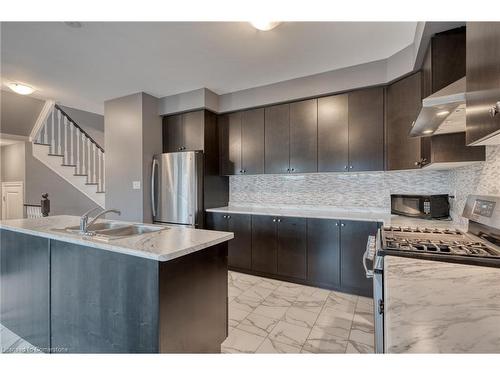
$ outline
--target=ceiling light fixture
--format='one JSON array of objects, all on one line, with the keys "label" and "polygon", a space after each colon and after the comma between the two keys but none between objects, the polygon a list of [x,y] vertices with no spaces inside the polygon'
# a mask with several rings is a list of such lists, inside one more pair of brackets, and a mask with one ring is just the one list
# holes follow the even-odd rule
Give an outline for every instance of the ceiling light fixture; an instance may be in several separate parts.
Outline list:
[{"label": "ceiling light fixture", "polygon": [[251,21],[250,24],[255,28],[261,31],[268,31],[273,29],[277,27],[282,22],[275,22],[260,20],[256,21]]},{"label": "ceiling light fixture", "polygon": [[66,25],[72,28],[81,28],[83,26],[81,22],[75,21],[68,21],[70,22],[65,22]]},{"label": "ceiling light fixture", "polygon": [[32,87],[18,83],[10,83],[12,84],[8,84],[8,86],[10,89],[18,94],[23,95],[29,95],[33,93],[36,90],[32,88]]},{"label": "ceiling light fixture", "polygon": [[423,131],[423,134],[430,134],[434,132],[432,129],[428,129],[428,130]]}]

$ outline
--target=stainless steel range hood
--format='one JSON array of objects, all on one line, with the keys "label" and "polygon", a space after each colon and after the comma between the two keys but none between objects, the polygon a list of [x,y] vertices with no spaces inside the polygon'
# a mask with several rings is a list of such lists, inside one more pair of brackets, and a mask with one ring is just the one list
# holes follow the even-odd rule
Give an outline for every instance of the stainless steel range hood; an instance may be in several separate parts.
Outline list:
[{"label": "stainless steel range hood", "polygon": [[422,100],[422,107],[416,120],[411,127],[409,134],[412,137],[430,136],[435,134],[454,133],[464,131],[466,122],[465,115],[465,102],[466,78],[464,77],[459,80],[438,91]]}]

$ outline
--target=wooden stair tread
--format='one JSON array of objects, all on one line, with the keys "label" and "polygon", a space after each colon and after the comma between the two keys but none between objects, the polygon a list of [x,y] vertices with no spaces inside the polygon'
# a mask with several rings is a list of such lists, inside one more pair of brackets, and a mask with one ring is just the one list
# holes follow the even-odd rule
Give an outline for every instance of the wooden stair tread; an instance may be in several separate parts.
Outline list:
[{"label": "wooden stair tread", "polygon": [[50,156],[64,157],[64,155],[49,153],[47,154]]}]

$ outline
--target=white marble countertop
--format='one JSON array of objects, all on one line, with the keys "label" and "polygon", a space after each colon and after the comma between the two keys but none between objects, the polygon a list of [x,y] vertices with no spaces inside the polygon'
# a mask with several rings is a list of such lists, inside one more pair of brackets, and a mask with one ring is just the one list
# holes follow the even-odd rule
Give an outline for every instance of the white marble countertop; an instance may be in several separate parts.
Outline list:
[{"label": "white marble countertop", "polygon": [[385,256],[384,261],[384,302],[385,324],[385,352],[392,353],[500,353],[500,268],[485,267],[390,256]]},{"label": "white marble countertop", "polygon": [[457,226],[451,221],[433,220],[417,219],[391,214],[385,210],[380,209],[344,208],[340,208],[324,206],[320,207],[316,206],[302,206],[242,205],[231,205],[225,207],[206,209],[207,212],[260,215],[297,217],[333,219],[344,220],[371,221],[380,222],[387,226],[403,226],[439,228],[456,228]]},{"label": "white marble countertop", "polygon": [[[148,224],[146,225],[164,228],[164,230],[105,241],[90,237],[85,237],[78,234],[59,231],[53,229],[62,229],[69,226],[79,225],[79,217],[62,215],[42,218],[6,220],[0,222],[0,229],[6,229],[18,232],[91,247],[160,261],[168,261],[235,238],[233,233],[195,229],[178,226],[163,226]],[[135,224],[128,222],[122,222],[114,220],[99,220],[116,222],[127,224]]]}]

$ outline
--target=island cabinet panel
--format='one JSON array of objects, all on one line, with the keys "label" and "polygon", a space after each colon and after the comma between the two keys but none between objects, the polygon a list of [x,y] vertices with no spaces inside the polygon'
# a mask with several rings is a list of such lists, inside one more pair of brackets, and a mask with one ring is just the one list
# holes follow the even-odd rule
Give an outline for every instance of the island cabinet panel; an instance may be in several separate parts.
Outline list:
[{"label": "island cabinet panel", "polygon": [[227,336],[228,326],[228,288],[227,265],[227,242],[225,242],[171,261],[159,263],[159,348],[161,353],[220,353],[220,346]]},{"label": "island cabinet panel", "polygon": [[348,94],[343,94],[320,98],[318,100],[318,172],[324,172],[347,171],[348,167]]},{"label": "island cabinet panel", "polygon": [[306,219],[302,218],[283,217],[277,219],[277,273],[282,276],[305,280],[306,276]]},{"label": "island cabinet panel", "polygon": [[295,173],[317,172],[317,143],[318,139],[317,114],[317,99],[304,100],[306,101],[295,102],[290,104],[290,172]]},{"label": "island cabinet panel", "polygon": [[387,87],[386,96],[386,158],[387,162],[386,167],[387,170],[403,170],[420,168],[418,163],[422,158],[421,153],[422,139],[419,137],[410,137],[409,132],[413,123],[416,119],[422,105],[422,74],[418,72],[391,84]]},{"label": "island cabinet panel", "polygon": [[[0,308],[1,324],[22,338],[45,352],[50,351],[49,312],[49,240],[42,238],[6,230],[0,230],[0,242],[1,246],[0,253],[1,264],[0,277]],[[3,350],[9,350],[5,346]]]},{"label": "island cabinet panel", "polygon": [[158,300],[159,287],[158,282],[158,262],[151,260],[58,241],[51,241],[51,318],[51,345],[53,349],[71,353],[147,353],[158,352],[158,313],[159,309]]},{"label": "island cabinet panel", "polygon": [[340,221],[336,220],[322,219],[307,219],[307,280],[312,283],[320,286],[336,288],[340,287]]},{"label": "island cabinet panel", "polygon": [[252,270],[255,271],[270,274],[277,274],[277,238],[276,217],[255,215],[252,218],[252,234],[251,238],[252,244]]},{"label": "island cabinet panel", "polygon": [[265,173],[273,174],[284,173],[288,173],[290,166],[290,104],[283,104],[265,108]]},{"label": "island cabinet panel", "polygon": [[251,252],[251,215],[229,214],[214,212],[209,212],[207,215],[207,228],[213,230],[233,232],[234,234],[234,238],[228,242],[228,267],[246,270],[250,270],[252,265]]},{"label": "island cabinet panel", "polygon": [[221,175],[229,175],[242,174],[241,146],[242,148],[241,139],[241,112],[233,112],[235,113],[226,114],[219,116],[218,121],[219,130],[220,160],[220,171]]},{"label": "island cabinet panel", "polygon": [[241,161],[243,174],[260,174],[264,173],[264,136],[265,132],[264,127],[264,108],[259,108],[241,112]]},{"label": "island cabinet panel", "polygon": [[372,88],[349,92],[349,171],[373,171],[384,170],[384,88]]},{"label": "island cabinet panel", "polygon": [[372,280],[366,278],[366,276],[362,261],[363,255],[366,249],[367,240],[369,235],[375,235],[379,225],[375,222],[349,221],[341,221],[341,238],[340,242],[341,250],[341,285],[342,289],[366,296],[372,296]]},{"label": "island cabinet panel", "polygon": [[467,22],[467,37],[466,82],[467,86],[466,101],[466,122],[467,144],[484,140],[500,132],[500,89],[500,22]]}]

